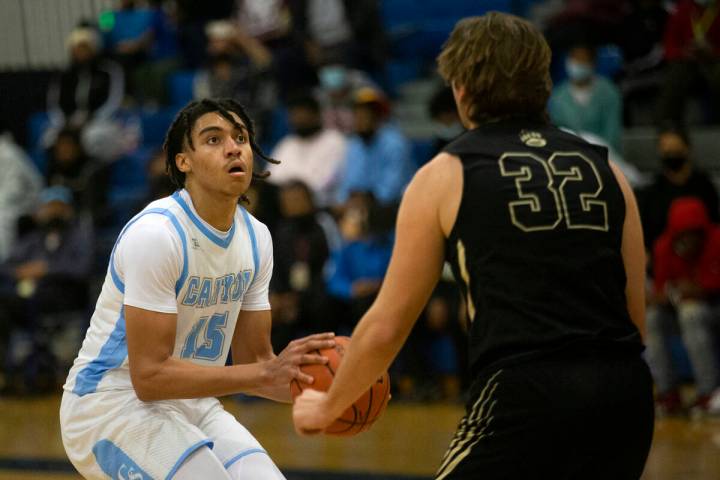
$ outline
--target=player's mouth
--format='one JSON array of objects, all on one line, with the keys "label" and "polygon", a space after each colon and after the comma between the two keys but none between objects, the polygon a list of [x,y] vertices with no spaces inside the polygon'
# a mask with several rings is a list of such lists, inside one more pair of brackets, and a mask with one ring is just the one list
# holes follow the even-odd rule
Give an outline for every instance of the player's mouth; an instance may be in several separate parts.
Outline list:
[{"label": "player's mouth", "polygon": [[229,166],[228,172],[231,176],[236,177],[241,177],[246,175],[248,169],[244,162],[238,160],[232,162]]}]

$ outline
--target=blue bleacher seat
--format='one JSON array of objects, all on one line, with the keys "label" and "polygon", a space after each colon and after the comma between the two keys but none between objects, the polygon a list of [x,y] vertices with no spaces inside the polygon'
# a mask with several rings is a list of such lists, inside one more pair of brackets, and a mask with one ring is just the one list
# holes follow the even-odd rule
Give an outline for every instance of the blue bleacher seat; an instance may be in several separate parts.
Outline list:
[{"label": "blue bleacher seat", "polygon": [[430,160],[433,153],[432,151],[433,147],[433,140],[427,139],[416,139],[412,141],[412,156],[415,163],[418,168],[422,166]]},{"label": "blue bleacher seat", "polygon": [[143,138],[143,146],[157,148],[162,145],[166,133],[175,116],[179,110],[181,106],[175,106],[152,111],[148,111],[142,110],[138,112],[141,123]]},{"label": "blue bleacher seat", "polygon": [[193,99],[193,90],[194,80],[196,73],[195,71],[180,71],[170,75],[168,79],[168,84],[170,101],[172,105],[184,105]]}]

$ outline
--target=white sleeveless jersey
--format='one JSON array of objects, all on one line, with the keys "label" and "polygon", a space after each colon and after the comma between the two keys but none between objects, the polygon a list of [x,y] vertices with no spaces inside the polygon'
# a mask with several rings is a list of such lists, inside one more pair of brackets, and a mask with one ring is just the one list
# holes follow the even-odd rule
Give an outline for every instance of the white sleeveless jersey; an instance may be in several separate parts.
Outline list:
[{"label": "white sleeveless jersey", "polygon": [[189,194],[184,190],[150,204],[124,227],[113,248],[105,281],[81,349],[70,371],[64,389],[80,396],[100,391],[132,389],[129,370],[125,329],[124,304],[155,311],[177,314],[176,336],[173,355],[201,365],[225,366],[239,310],[269,310],[268,289],[272,268],[272,243],[268,229],[239,205],[236,210],[233,226],[225,233],[217,231],[199,217],[193,207]]}]

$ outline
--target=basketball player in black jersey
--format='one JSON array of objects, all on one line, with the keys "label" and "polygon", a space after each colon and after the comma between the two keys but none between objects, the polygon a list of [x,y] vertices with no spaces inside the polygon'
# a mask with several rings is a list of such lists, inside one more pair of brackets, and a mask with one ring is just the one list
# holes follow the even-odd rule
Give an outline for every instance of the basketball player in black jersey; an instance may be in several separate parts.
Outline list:
[{"label": "basketball player in black jersey", "polygon": [[608,162],[606,150],[547,124],[545,106],[552,87],[548,71],[551,53],[541,34],[526,21],[509,15],[493,13],[459,21],[439,57],[440,72],[452,87],[461,117],[468,130],[416,174],[404,195],[399,213],[393,256],[378,298],[358,324],[343,362],[327,394],[307,389],[295,402],[293,416],[299,433],[318,433],[344,411],[387,368],[403,344],[436,283],[445,260],[450,261],[466,299],[469,322],[470,369],[474,378],[466,413],[436,475],[436,479],[639,479],[647,457],[653,432],[652,384],[648,368],[641,358],[644,315],[644,250],[637,206],[630,187],[616,166]]}]

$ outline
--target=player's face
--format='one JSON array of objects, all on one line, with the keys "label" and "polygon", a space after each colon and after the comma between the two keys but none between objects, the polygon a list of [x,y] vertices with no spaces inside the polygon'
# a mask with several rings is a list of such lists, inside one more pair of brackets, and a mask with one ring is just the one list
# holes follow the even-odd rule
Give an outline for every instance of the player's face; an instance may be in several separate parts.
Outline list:
[{"label": "player's face", "polygon": [[217,192],[230,196],[239,197],[247,191],[251,183],[253,168],[253,154],[250,144],[248,132],[239,116],[231,112],[232,116],[240,127],[234,125],[217,112],[211,112],[203,115],[197,119],[192,131],[193,148],[186,147],[185,151],[176,158],[178,168],[186,174],[186,184],[193,183],[204,190]]}]

